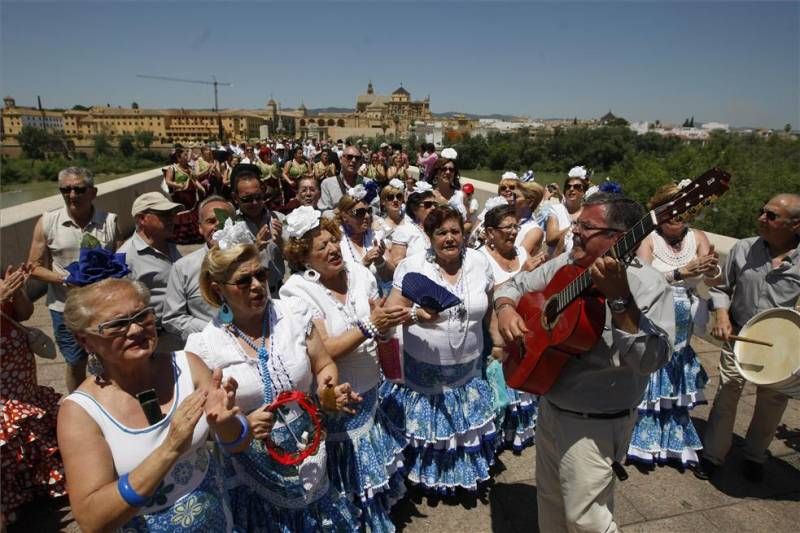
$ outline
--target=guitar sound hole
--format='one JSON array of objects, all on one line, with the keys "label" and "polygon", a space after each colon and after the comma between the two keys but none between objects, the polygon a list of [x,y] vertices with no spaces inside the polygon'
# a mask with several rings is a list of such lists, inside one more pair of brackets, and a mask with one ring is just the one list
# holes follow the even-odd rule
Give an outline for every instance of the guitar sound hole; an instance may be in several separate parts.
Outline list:
[{"label": "guitar sound hole", "polygon": [[557,322],[559,314],[558,311],[557,300],[554,298],[550,298],[546,303],[542,315],[542,319],[543,327],[547,330],[552,330]]}]

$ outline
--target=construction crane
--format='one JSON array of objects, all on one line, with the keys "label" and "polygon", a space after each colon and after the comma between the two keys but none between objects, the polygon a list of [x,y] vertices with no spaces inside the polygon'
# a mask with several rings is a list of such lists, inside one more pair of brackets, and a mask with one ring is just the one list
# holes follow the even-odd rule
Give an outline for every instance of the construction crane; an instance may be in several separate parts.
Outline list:
[{"label": "construction crane", "polygon": [[219,82],[213,74],[212,77],[212,81],[200,80],[194,80],[161,76],[137,74],[138,78],[152,79],[177,82],[198,84],[213,85],[214,95],[214,111],[217,117],[219,139],[220,143],[224,142],[224,133],[218,106],[218,86],[223,86],[232,87],[233,83],[223,82]]}]

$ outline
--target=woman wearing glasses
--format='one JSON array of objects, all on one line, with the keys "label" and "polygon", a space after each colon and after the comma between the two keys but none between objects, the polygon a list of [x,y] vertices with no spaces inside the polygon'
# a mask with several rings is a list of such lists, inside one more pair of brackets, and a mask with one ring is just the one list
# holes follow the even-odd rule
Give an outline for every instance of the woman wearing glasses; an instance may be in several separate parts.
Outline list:
[{"label": "woman wearing glasses", "polygon": [[[476,491],[478,483],[489,479],[489,469],[494,459],[497,434],[489,384],[481,375],[486,347],[493,345],[492,352],[498,355],[503,344],[495,327],[495,315],[490,306],[494,284],[491,266],[483,253],[464,247],[463,220],[459,212],[448,206],[438,206],[425,218],[424,227],[431,242],[431,253],[411,255],[396,268],[392,291],[386,305],[411,308],[411,317],[403,326],[404,383],[394,385],[384,392],[382,405],[390,421],[405,432],[410,441],[406,453],[406,471],[410,481],[432,491],[451,494],[459,487],[469,491]],[[421,273],[459,298],[460,303],[438,314],[415,305],[402,294],[404,277],[411,272]],[[491,331],[491,341],[484,336]]]},{"label": "woman wearing glasses", "polygon": [[[531,257],[525,248],[517,243],[520,227],[514,206],[502,205],[491,209],[485,215],[483,225],[485,242],[481,250],[491,264],[495,287],[505,282],[521,271],[531,271],[546,261],[546,256],[543,252]],[[536,395],[525,393],[506,387],[506,393],[511,403],[497,416],[497,424],[501,434],[501,439],[498,444],[510,448],[517,454],[534,442],[537,405],[538,400]]]},{"label": "woman wearing glasses", "polygon": [[[698,451],[702,449],[702,443],[688,413],[697,403],[706,403],[703,393],[708,377],[690,344],[693,327],[704,327],[707,320],[707,304],[696,295],[696,288],[703,278],[712,278],[719,273],[718,257],[704,232],[689,228],[684,222],[674,219],[663,223],[641,243],[637,251],[637,257],[661,272],[672,287],[674,296],[676,333],[674,351],[668,363],[660,370],[652,374],[638,411],[638,418],[628,451],[629,459],[649,464],[675,461],[684,466],[698,464]],[[647,205],[651,209],[675,199],[682,191],[677,184],[668,184],[658,189]]]},{"label": "woman wearing glasses", "polygon": [[[402,224],[411,222],[403,211],[405,185],[401,180],[394,178],[381,191],[380,198],[381,217],[376,217],[375,225],[383,235],[383,241],[387,251],[386,256],[391,257],[392,237],[395,230]],[[394,264],[387,259],[386,278],[377,280],[381,295],[387,295],[391,289],[392,278],[394,270]]]},{"label": "woman wearing glasses", "polygon": [[[433,166],[433,174],[434,198],[441,204],[445,204],[449,205],[455,209],[461,214],[465,221],[468,221],[468,212],[467,207],[464,202],[464,195],[459,180],[459,171],[456,160],[456,155],[455,150],[449,149],[444,149],[440,157]],[[465,222],[465,231],[468,235],[472,226],[471,222]],[[450,154],[451,158],[447,157]]]},{"label": "woman wearing glasses", "polygon": [[572,248],[572,236],[571,225],[579,216],[582,210],[582,204],[587,186],[583,178],[577,177],[569,177],[564,181],[563,202],[551,205],[546,221],[545,240],[548,247],[548,253],[552,258],[563,252],[569,252]]},{"label": "woman wearing glasses", "polygon": [[424,222],[428,215],[438,204],[433,195],[430,183],[419,181],[406,201],[406,212],[408,219],[395,228],[392,237],[392,243],[389,260],[394,269],[404,258],[419,254],[424,254],[430,248],[430,241],[423,227]]},{"label": "woman wearing glasses", "polygon": [[364,265],[345,260],[338,228],[332,219],[321,219],[318,211],[302,208],[291,213],[287,219],[290,237],[285,249],[286,257],[299,272],[291,276],[281,291],[281,301],[296,302],[312,310],[315,330],[319,331],[325,350],[337,363],[341,380],[349,382],[354,390],[362,399],[359,412],[354,416],[328,416],[326,420],[328,467],[333,484],[342,494],[350,497],[361,510],[362,524],[371,532],[395,531],[388,514],[390,508],[404,493],[403,479],[399,472],[402,466],[402,453],[407,441],[402,432],[388,427],[384,414],[378,409],[378,387],[381,381],[376,354],[378,337],[408,318],[408,309],[398,306],[391,307],[378,305],[379,297],[375,280]]},{"label": "woman wearing glasses", "polygon": [[249,236],[240,222],[231,229],[217,232],[215,238],[219,244],[207,253],[200,271],[200,289],[205,301],[220,309],[219,315],[200,332],[189,335],[186,346],[209,364],[221,368],[225,376],[238,382],[236,404],[246,414],[254,438],[244,453],[228,457],[225,462],[226,484],[236,527],[239,531],[353,531],[357,526],[356,511],[330,487],[326,467],[326,454],[323,446],[296,466],[282,465],[269,455],[266,446],[267,439],[290,452],[300,451],[312,440],[316,430],[307,415],[293,404],[274,413],[267,408],[281,392],[297,391],[313,395],[333,386],[338,408],[344,408],[352,400],[356,400],[347,384],[338,385],[338,370],[322,345],[320,331],[311,325],[311,315],[306,306],[271,299],[267,283],[269,272],[262,264],[256,247],[246,242]]},{"label": "woman wearing glasses", "polygon": [[542,229],[537,210],[544,194],[544,187],[534,182],[524,183],[520,182],[516,190],[514,205],[519,226],[519,230],[514,245],[523,247],[530,257],[538,254],[544,238],[544,233]]},{"label": "woman wearing glasses", "polygon": [[368,201],[370,195],[363,186],[357,185],[341,198],[337,205],[335,218],[342,230],[340,246],[343,259],[347,264],[360,264],[368,269],[376,280],[382,280],[391,279],[392,271],[385,260],[386,247],[382,230],[374,228],[371,211]]},{"label": "woman wearing glasses", "polygon": [[108,279],[80,288],[72,288],[66,302],[64,319],[80,344],[100,361],[95,377],[87,380],[63,402],[58,415],[58,439],[69,487],[70,504],[77,522],[86,531],[164,531],[179,527],[188,531],[231,531],[231,515],[222,487],[221,472],[205,444],[210,431],[226,451],[238,452],[245,448],[250,437],[249,425],[234,406],[236,383],[227,381],[223,384],[220,370],[210,371],[196,355],[182,351],[169,354],[155,354],[156,334],[154,309],[149,306],[149,292],[140,283],[122,279]]}]

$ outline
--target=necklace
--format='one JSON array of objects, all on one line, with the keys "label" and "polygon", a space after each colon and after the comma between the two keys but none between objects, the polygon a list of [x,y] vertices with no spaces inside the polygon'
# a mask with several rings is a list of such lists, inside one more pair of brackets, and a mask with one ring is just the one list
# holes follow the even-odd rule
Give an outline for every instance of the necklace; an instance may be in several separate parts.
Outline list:
[{"label": "necklace", "polygon": [[348,326],[348,329],[357,324],[359,320],[357,314],[355,297],[352,292],[350,285],[349,271],[345,269],[346,290],[344,303],[334,296],[333,291],[327,287],[320,281],[317,281],[334,304],[339,312],[343,315]]},{"label": "necklace", "polygon": [[362,236],[362,245],[363,253],[360,254],[360,258],[356,255],[356,251],[353,247],[350,237],[345,234],[344,238],[348,246],[350,254],[354,261],[362,261],[364,257],[369,250],[370,249],[368,245],[371,240],[368,237],[372,230],[368,229]]},{"label": "necklace", "polygon": [[[502,268],[506,271],[510,273],[515,271],[513,264],[515,260],[519,257],[516,248],[512,248],[513,256],[511,259],[509,259],[502,255],[496,248],[491,249],[491,253],[496,255],[503,260],[507,262],[507,266],[503,266],[503,264],[495,257],[493,257],[494,261]],[[520,266],[519,264],[515,270],[519,270]]]},{"label": "necklace", "polygon": [[[465,276],[464,260],[462,259],[458,277],[455,284],[450,286],[455,289],[454,294],[460,298],[461,304],[447,310],[447,330],[448,344],[453,352],[460,350],[464,345],[468,331],[467,327],[469,318],[468,312],[469,302],[469,294]],[[442,272],[442,267],[437,263],[435,266],[435,271],[439,280],[444,285],[449,285],[444,279]],[[456,331],[455,343],[453,339],[453,331]]]}]

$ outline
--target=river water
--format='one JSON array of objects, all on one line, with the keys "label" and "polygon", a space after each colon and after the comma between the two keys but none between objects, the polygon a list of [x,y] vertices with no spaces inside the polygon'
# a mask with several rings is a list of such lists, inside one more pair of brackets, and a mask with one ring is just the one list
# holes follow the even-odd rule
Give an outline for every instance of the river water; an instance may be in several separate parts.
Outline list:
[{"label": "river water", "polygon": [[[0,193],[0,208],[5,208],[13,206],[59,194],[56,182],[46,181],[33,181],[35,182],[12,184],[4,187]],[[101,183],[125,176],[130,174],[118,175],[120,174],[99,174],[95,176],[95,183]]]}]

